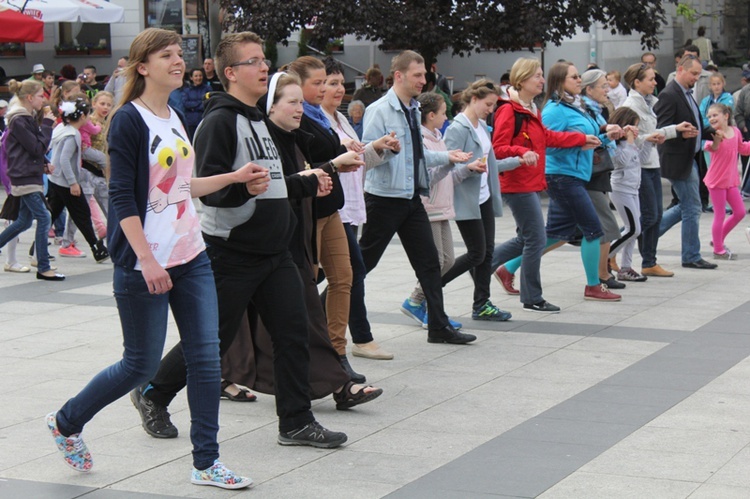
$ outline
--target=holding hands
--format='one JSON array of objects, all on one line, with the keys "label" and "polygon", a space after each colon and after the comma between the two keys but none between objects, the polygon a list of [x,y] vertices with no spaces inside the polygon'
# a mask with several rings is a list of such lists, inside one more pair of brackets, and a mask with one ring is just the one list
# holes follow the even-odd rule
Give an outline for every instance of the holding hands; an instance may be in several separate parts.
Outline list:
[{"label": "holding hands", "polygon": [[384,150],[389,150],[395,153],[400,152],[401,146],[400,142],[396,136],[395,132],[391,132],[378,139],[372,143],[375,150],[379,153]]},{"label": "holding hands", "polygon": [[689,122],[686,121],[681,123],[676,126],[676,131],[682,133],[682,137],[687,139],[688,138],[693,138],[698,136],[698,129]]},{"label": "holding hands", "polygon": [[347,138],[340,141],[346,147],[348,151],[352,151],[361,154],[363,153],[366,145],[354,139]]},{"label": "holding hands", "polygon": [[249,162],[241,168],[231,173],[234,183],[244,183],[248,191],[251,195],[256,196],[266,192],[270,184],[269,170],[254,163]]},{"label": "holding hands", "polygon": [[648,135],[645,140],[654,144],[662,144],[666,141],[666,136],[661,134],[657,132]]},{"label": "holding hands", "polygon": [[349,172],[356,171],[360,167],[365,165],[365,162],[360,158],[361,154],[352,150],[340,155],[331,161],[339,172]]},{"label": "holding hands", "polygon": [[316,197],[323,197],[327,195],[332,191],[333,183],[331,178],[329,174],[320,168],[305,170],[298,173],[299,175],[304,176],[308,176],[313,175],[317,176],[318,182],[318,189]]},{"label": "holding hands", "polygon": [[449,161],[452,163],[467,163],[472,157],[472,153],[467,153],[457,149],[455,150],[448,151],[449,157]]},{"label": "holding hands", "polygon": [[539,154],[533,151],[528,151],[522,155],[519,159],[521,165],[525,165],[534,166],[536,165],[539,158]]},{"label": "holding hands", "polygon": [[625,130],[618,125],[613,124],[609,124],[606,128],[606,134],[609,139],[613,141],[622,138],[625,134]]},{"label": "holding hands", "polygon": [[713,139],[711,149],[715,151],[718,150],[719,147],[722,141],[723,141],[725,137],[725,133],[724,131],[720,129],[716,129],[713,134]]},{"label": "holding hands", "polygon": [[593,135],[586,135],[586,142],[582,147],[583,150],[589,150],[594,149],[597,147],[601,145],[601,141],[597,136]]},{"label": "holding hands", "polygon": [[477,173],[483,173],[487,172],[487,159],[484,155],[482,158],[478,159],[471,163],[467,164],[468,169]]}]

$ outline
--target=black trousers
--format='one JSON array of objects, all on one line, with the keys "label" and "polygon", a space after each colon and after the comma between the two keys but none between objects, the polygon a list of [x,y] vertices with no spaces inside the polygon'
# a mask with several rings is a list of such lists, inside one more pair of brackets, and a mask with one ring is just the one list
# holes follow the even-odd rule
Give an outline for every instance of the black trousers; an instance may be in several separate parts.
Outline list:
[{"label": "black trousers", "polygon": [[79,196],[73,196],[70,192],[70,188],[60,186],[52,182],[48,182],[48,200],[51,211],[51,220],[55,221],[65,207],[67,208],[69,215],[89,245],[93,247],[97,243],[98,239],[94,230],[89,205],[83,193]]},{"label": "black trousers", "polygon": [[[269,257],[253,257],[209,245],[207,252],[212,264],[219,305],[219,335],[221,356],[229,349],[238,331],[243,315],[251,303],[260,316],[273,341],[273,359],[275,397],[280,432],[286,432],[298,428],[315,420],[311,411],[309,384],[309,369],[308,316],[304,298],[303,286],[297,267],[288,251]],[[179,342],[162,360],[159,370],[151,383],[153,388],[146,393],[149,399],[165,407],[186,384],[187,374],[182,346]]]},{"label": "black trousers", "polygon": [[[449,325],[444,307],[439,259],[433,238],[428,217],[420,198],[405,199],[381,197],[366,193],[365,198],[367,217],[362,236],[359,242],[365,267],[368,273],[376,266],[395,234],[399,236],[402,245],[421,285],[427,302],[429,331],[437,331]],[[352,307],[350,314],[356,311]]]},{"label": "black trousers", "polygon": [[492,258],[494,249],[495,217],[491,198],[479,206],[481,218],[477,219],[456,221],[457,226],[466,245],[467,253],[457,258],[452,267],[442,276],[442,285],[444,286],[468,270],[474,281],[473,310],[478,310],[489,300],[492,269]]}]

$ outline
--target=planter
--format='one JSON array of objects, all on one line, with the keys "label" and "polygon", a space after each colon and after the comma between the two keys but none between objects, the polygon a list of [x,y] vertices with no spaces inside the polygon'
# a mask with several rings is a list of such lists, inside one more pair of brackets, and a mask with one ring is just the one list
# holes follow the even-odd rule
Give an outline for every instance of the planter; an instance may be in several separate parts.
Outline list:
[{"label": "planter", "polygon": [[110,56],[111,54],[111,50],[107,48],[101,49],[90,48],[88,51],[88,54],[94,56]]},{"label": "planter", "polygon": [[22,50],[4,50],[0,51],[0,57],[10,58],[11,57],[25,57],[25,52]]},{"label": "planter", "polygon": [[59,56],[84,56],[88,55],[88,51],[87,50],[65,49],[56,49],[56,55]]}]

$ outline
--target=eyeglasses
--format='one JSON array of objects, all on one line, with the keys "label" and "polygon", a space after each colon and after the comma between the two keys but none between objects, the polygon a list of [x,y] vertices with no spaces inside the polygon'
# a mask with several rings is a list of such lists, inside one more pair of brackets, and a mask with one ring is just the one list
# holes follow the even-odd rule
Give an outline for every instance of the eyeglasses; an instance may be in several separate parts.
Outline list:
[{"label": "eyeglasses", "polygon": [[491,90],[495,90],[495,87],[493,83],[492,82],[488,82],[483,86]]},{"label": "eyeglasses", "polygon": [[269,69],[272,63],[270,60],[266,59],[255,58],[251,58],[251,59],[230,64],[229,67],[246,66],[255,66],[260,67],[264,63]]},{"label": "eyeglasses", "polygon": [[581,75],[577,74],[573,75],[567,77],[575,80],[579,80],[582,79]]}]

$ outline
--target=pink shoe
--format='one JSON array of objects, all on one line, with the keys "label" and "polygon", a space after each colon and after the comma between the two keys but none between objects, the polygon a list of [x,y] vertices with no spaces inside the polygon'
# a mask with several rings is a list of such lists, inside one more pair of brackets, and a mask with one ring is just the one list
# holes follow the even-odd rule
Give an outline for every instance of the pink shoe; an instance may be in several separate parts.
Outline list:
[{"label": "pink shoe", "polygon": [[72,244],[66,248],[67,247],[62,247],[57,251],[61,257],[78,258],[82,258],[86,257],[86,254],[80,250],[73,244]]}]

